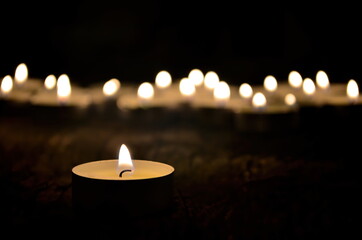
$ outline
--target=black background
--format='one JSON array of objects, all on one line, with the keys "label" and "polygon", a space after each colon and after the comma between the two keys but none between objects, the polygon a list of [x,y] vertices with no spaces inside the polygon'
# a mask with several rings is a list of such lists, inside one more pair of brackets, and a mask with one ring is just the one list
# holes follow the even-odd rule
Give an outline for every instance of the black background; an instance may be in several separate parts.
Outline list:
[{"label": "black background", "polygon": [[3,7],[0,15],[1,39],[0,76],[14,73],[16,66],[23,61],[27,64],[30,77],[44,78],[49,74],[59,75],[66,72],[73,81],[85,85],[106,80],[112,77],[117,77],[123,82],[135,82],[152,81],[159,70],[166,69],[171,73],[174,79],[186,76],[191,69],[198,68],[205,72],[211,70],[216,71],[222,79],[234,84],[245,82],[260,84],[266,75],[272,74],[279,80],[285,80],[290,70],[297,70],[305,77],[315,78],[317,70],[326,70],[331,82],[346,82],[353,77],[358,83],[361,78],[361,18],[359,9],[352,5],[306,5],[302,2],[291,5],[277,5],[258,3],[253,4],[241,2],[223,1],[214,2],[190,1],[88,1],[74,0],[76,1],[38,2],[12,2]]}]

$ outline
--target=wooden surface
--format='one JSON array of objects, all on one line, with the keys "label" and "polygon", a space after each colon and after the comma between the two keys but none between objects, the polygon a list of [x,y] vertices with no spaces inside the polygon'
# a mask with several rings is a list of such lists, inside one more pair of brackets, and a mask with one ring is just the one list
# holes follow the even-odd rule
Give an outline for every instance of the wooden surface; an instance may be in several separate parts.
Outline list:
[{"label": "wooden surface", "polygon": [[[359,142],[348,138],[350,134],[338,129],[338,123],[329,131],[307,131],[303,130],[279,132],[240,132],[233,124],[222,124],[222,117],[218,117],[217,125],[199,121],[201,117],[179,120],[165,117],[161,123],[156,121],[161,115],[143,111],[122,117],[108,118],[106,113],[101,117],[66,119],[56,119],[56,115],[50,116],[43,113],[10,114],[3,110],[0,119],[0,153],[1,215],[4,221],[0,228],[15,237],[68,238],[72,236],[96,239],[112,238],[125,239],[301,239],[334,237],[338,236],[347,237],[358,230],[360,202],[359,191]],[[78,164],[96,160],[117,158],[121,143],[127,144],[134,159],[145,159],[168,163],[175,167],[174,198],[174,208],[157,215],[134,219],[127,219],[109,214],[107,218],[101,218],[91,213],[86,217],[75,216],[72,207],[72,195],[71,168]]]}]

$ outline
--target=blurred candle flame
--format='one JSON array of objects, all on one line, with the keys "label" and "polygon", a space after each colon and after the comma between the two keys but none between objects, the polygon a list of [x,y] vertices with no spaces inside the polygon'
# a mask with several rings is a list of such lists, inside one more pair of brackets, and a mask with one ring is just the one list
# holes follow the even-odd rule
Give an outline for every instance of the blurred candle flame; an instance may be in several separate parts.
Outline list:
[{"label": "blurred candle flame", "polygon": [[61,102],[66,102],[70,96],[71,94],[71,86],[69,78],[67,74],[63,74],[59,76],[57,83],[57,92],[58,100]]},{"label": "blurred candle flame", "polygon": [[154,96],[154,90],[152,84],[148,82],[143,82],[139,87],[137,93],[137,94],[140,99],[147,100],[151,100]]},{"label": "blurred candle flame", "polygon": [[224,81],[220,81],[216,86],[213,91],[213,95],[215,100],[218,102],[222,103],[226,103],[230,98],[230,88],[228,84]]},{"label": "blurred candle flame", "polygon": [[285,95],[284,100],[285,104],[289,106],[291,106],[295,105],[296,101],[296,98],[294,94],[290,93],[289,93]]},{"label": "blurred candle flame", "polygon": [[249,85],[251,84],[246,83],[242,83],[239,88],[239,93],[241,97],[246,98],[250,98],[253,94],[253,90],[251,86]]},{"label": "blurred candle flame", "polygon": [[314,94],[316,90],[315,84],[314,84],[313,80],[309,78],[305,78],[303,82],[303,91],[305,94],[310,96]]},{"label": "blurred candle flame", "polygon": [[188,76],[188,80],[189,78],[193,83],[196,86],[201,86],[203,84],[204,80],[204,76],[203,72],[199,69],[193,69],[189,72]]},{"label": "blurred candle flame", "polygon": [[179,89],[182,95],[188,97],[193,96],[195,94],[196,90],[194,83],[188,78],[182,78],[180,81],[179,85]]},{"label": "blurred candle flame", "polygon": [[113,78],[104,83],[102,91],[105,96],[111,96],[115,95],[120,88],[121,84],[119,80],[115,78]]},{"label": "blurred candle flame", "polygon": [[277,81],[275,77],[271,75],[269,75],[265,77],[264,82],[264,87],[267,91],[272,92],[276,91],[277,87],[278,86]]},{"label": "blurred candle flame", "polygon": [[208,90],[213,90],[217,84],[220,80],[219,77],[216,72],[212,71],[210,71],[206,73],[204,79],[204,84],[205,88],[210,89]]},{"label": "blurred candle flame", "polygon": [[157,74],[155,79],[155,83],[157,87],[162,89],[166,88],[170,86],[172,82],[172,78],[169,72],[165,70],[162,70]]},{"label": "blurred candle flame", "polygon": [[353,101],[356,101],[359,95],[359,88],[357,83],[354,79],[350,79],[348,82],[346,91],[347,93],[348,98]]},{"label": "blurred candle flame", "polygon": [[319,87],[323,89],[325,89],[329,88],[330,82],[329,84],[329,79],[327,75],[324,71],[321,70],[317,72],[316,77],[316,82],[318,86]]},{"label": "blurred candle flame", "polygon": [[134,167],[134,166],[130,153],[126,145],[124,144],[122,144],[120,148],[118,162],[116,170],[118,176],[122,171],[126,170],[131,171],[132,174],[135,168]]},{"label": "blurred candle flame", "polygon": [[57,81],[55,75],[51,74],[49,75],[45,78],[44,85],[46,89],[50,90],[55,88]]},{"label": "blurred candle flame", "polygon": [[15,74],[14,78],[16,83],[18,84],[22,84],[27,80],[28,76],[28,71],[27,67],[25,63],[22,63],[18,65],[15,71]]},{"label": "blurred candle flame", "polygon": [[293,87],[294,88],[300,88],[302,86],[303,82],[303,81],[302,77],[300,73],[294,70],[290,72],[288,76],[288,81],[289,85]]},{"label": "blurred candle flame", "polygon": [[1,93],[5,95],[11,92],[13,88],[13,80],[11,76],[10,75],[6,75],[2,80],[1,85]]},{"label": "blurred candle flame", "polygon": [[260,92],[256,92],[253,97],[252,100],[252,105],[257,108],[261,108],[265,107],[267,102],[266,99],[265,95],[264,94]]}]

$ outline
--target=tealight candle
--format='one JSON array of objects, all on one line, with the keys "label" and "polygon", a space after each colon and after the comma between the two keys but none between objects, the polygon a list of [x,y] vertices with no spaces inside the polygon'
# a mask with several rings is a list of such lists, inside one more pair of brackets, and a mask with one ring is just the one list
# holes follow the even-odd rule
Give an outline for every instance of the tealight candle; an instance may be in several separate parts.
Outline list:
[{"label": "tealight candle", "polygon": [[276,102],[268,105],[268,102],[265,96],[262,92],[258,91],[252,97],[252,106],[246,106],[240,109],[235,115],[235,124],[237,129],[242,132],[258,132],[262,133],[267,132],[288,132],[296,130],[298,126],[298,110],[296,106],[292,107],[290,104],[295,104],[292,99],[295,95],[288,95],[288,103],[284,102],[286,101]]},{"label": "tealight candle", "polygon": [[220,80],[219,81],[219,77],[217,73],[213,71],[210,71],[206,73],[204,79],[204,87],[209,90],[213,90],[217,84]]},{"label": "tealight candle", "polygon": [[156,214],[166,210],[172,206],[173,190],[173,175],[175,169],[171,166],[164,163],[146,160],[133,160],[131,157],[127,147],[123,144],[120,149],[118,159],[92,161],[75,166],[72,170],[72,188],[73,206],[76,213],[81,215],[90,216],[94,215],[128,217],[137,217],[152,214]]},{"label": "tealight candle", "polygon": [[151,83],[147,82],[144,82],[138,86],[137,94],[139,101],[140,106],[142,107],[150,105],[152,100],[153,100],[154,94],[154,89]]},{"label": "tealight candle", "polygon": [[213,91],[213,93],[214,99],[218,107],[225,107],[225,106],[230,98],[230,88],[228,84],[224,81],[220,81],[216,86]]}]

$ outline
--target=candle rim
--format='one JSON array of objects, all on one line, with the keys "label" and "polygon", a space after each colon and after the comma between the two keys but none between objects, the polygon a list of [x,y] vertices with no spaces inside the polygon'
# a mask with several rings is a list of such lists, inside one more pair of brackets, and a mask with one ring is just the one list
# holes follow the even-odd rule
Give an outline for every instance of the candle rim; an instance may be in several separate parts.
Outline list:
[{"label": "candle rim", "polygon": [[115,162],[116,165],[118,163],[118,159],[106,159],[104,160],[98,160],[82,163],[73,167],[72,169],[72,173],[80,177],[86,178],[89,179],[107,181],[138,181],[156,179],[166,177],[173,174],[175,170],[176,169],[172,166],[168,164],[160,162],[150,160],[132,159],[132,160],[136,165],[137,161],[138,163],[143,162],[151,163],[161,165],[170,169],[169,170],[166,174],[163,174],[159,176],[152,177],[134,178],[105,178],[100,178],[89,176],[85,174],[80,173],[78,170],[83,166],[90,164],[96,164],[100,162]]}]

